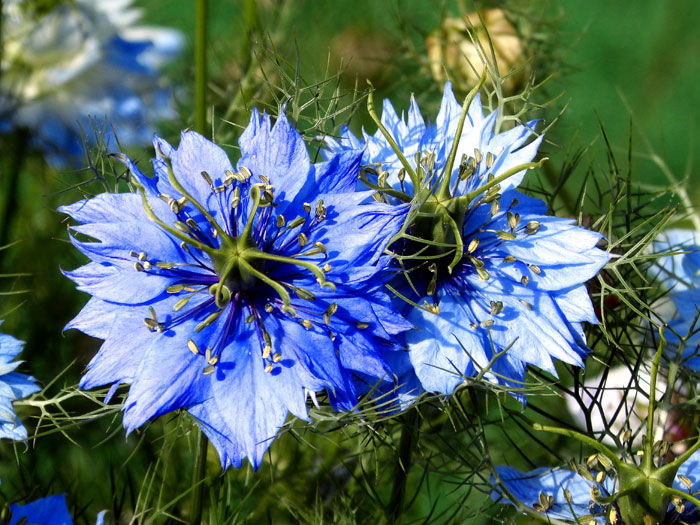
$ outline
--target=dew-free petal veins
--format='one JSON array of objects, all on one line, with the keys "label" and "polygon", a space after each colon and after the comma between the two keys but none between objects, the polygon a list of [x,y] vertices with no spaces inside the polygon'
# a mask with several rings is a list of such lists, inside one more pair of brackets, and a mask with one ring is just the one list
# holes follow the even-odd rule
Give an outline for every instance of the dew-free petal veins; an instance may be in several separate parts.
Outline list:
[{"label": "dew-free petal veins", "polygon": [[[455,138],[462,111],[448,82],[435,124],[427,124],[412,97],[406,120],[385,100],[381,121],[400,149],[397,153],[381,130],[360,140],[345,128],[340,137],[326,139],[327,155],[360,150],[370,184],[381,185],[383,179],[391,189],[385,199],[403,211],[408,235],[389,247],[399,262],[397,276],[391,284],[401,297],[393,303],[415,326],[403,334],[415,375],[426,390],[450,394],[466,377],[481,376],[495,382],[521,387],[526,365],[534,365],[555,374],[555,360],[582,367],[587,349],[581,322],[597,322],[584,283],[595,276],[610,258],[608,253],[597,248],[602,236],[579,227],[573,220],[548,216],[546,203],[516,191],[537,153],[544,136],[535,134],[536,120],[495,134],[496,111],[485,116],[478,93],[467,109],[461,135]],[[416,194],[403,162],[407,162],[420,180],[421,190]],[[458,143],[451,173],[444,173],[456,139]],[[479,191],[493,178],[503,178],[490,190]],[[413,199],[409,207],[401,203]],[[414,380],[405,376],[407,384]]]},{"label": "dew-free petal veins", "polygon": [[130,384],[124,407],[124,424],[129,432],[153,418],[178,409],[187,409],[199,422],[218,451],[223,467],[239,466],[246,457],[255,468],[289,414],[306,419],[306,397],[325,390],[334,409],[351,410],[358,400],[357,376],[371,385],[392,375],[387,359],[400,350],[395,336],[411,326],[391,308],[391,300],[384,286],[392,277],[382,250],[403,224],[404,208],[366,201],[366,195],[355,193],[361,153],[344,153],[317,165],[311,163],[304,141],[283,115],[273,125],[269,116],[255,112],[240,141],[242,157],[233,164],[222,149],[195,132],[184,132],[176,150],[157,136],[153,177],[147,177],[126,155],[115,155],[131,172],[139,190],[136,194],[102,195],[61,208],[80,224],[71,227],[73,244],[91,260],[85,266],[64,273],[93,298],[68,326],[105,340],[81,381],[81,387]]}]

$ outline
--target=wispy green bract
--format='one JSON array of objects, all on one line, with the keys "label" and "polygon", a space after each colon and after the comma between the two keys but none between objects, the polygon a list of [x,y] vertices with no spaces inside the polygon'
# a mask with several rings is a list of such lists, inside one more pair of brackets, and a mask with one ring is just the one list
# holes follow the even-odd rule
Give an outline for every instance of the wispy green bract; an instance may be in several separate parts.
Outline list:
[{"label": "wispy green bract", "polygon": [[356,374],[371,384],[391,375],[384,355],[395,350],[394,336],[410,326],[391,310],[390,298],[382,289],[389,278],[381,254],[389,238],[398,232],[406,209],[382,204],[363,204],[369,194],[354,192],[361,153],[344,153],[316,165],[311,163],[304,141],[282,115],[272,128],[269,116],[255,113],[239,142],[242,156],[235,171],[224,151],[195,132],[183,132],[178,149],[155,137],[154,178],[146,177],[130,159],[120,156],[140,185],[140,194],[105,194],[61,208],[80,223],[72,230],[101,242],[86,242],[72,236],[72,243],[92,260],[89,264],[65,274],[93,297],[69,326],[106,341],[82,378],[81,387],[126,383],[131,385],[124,407],[124,423],[129,432],[154,417],[184,407],[196,418],[220,454],[222,466],[239,465],[246,456],[255,468],[289,413],[307,420],[306,395],[325,390],[334,408],[349,410],[357,403]]},{"label": "wispy green bract", "polygon": [[27,436],[27,431],[16,416],[13,406],[14,401],[26,397],[39,390],[34,378],[15,371],[21,361],[13,361],[21,351],[24,343],[6,334],[0,334],[0,437],[16,440],[25,440]]},{"label": "wispy green bract", "polygon": [[[610,256],[596,247],[602,236],[577,226],[574,220],[548,216],[545,203],[516,191],[539,147],[543,136],[534,138],[535,120],[502,133],[494,133],[497,112],[485,116],[478,95],[470,103],[460,136],[456,137],[462,111],[447,83],[436,123],[427,125],[413,99],[406,120],[399,118],[391,103],[385,100],[381,122],[398,147],[392,145],[381,130],[360,140],[345,128],[338,140],[327,140],[330,151],[363,151],[364,170],[377,175],[375,188],[386,193],[388,201],[412,200],[412,209],[406,212],[406,233],[390,247],[402,270],[392,285],[415,306],[401,308],[417,329],[405,333],[411,364],[424,390],[449,393],[467,377],[481,375],[495,382],[520,385],[527,365],[535,365],[555,375],[554,360],[581,366],[588,351],[581,322],[597,322],[584,282],[594,277]],[[450,156],[456,138],[458,142],[451,165]],[[408,372],[405,383],[412,383]]]}]

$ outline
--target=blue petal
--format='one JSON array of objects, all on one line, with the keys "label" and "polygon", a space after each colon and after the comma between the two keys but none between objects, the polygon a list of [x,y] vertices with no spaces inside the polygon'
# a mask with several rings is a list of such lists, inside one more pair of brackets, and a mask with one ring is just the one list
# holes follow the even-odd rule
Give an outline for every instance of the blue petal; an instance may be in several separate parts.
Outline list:
[{"label": "blue petal", "polygon": [[[275,189],[275,201],[278,205],[276,210],[278,214],[284,214],[288,206],[294,202],[300,207],[308,191],[311,187],[311,182],[307,176],[311,168],[309,156],[303,139],[290,125],[285,115],[282,112],[272,129],[269,114],[261,115],[254,109],[249,125],[239,139],[241,157],[237,166],[249,168],[259,182],[261,175],[268,177]],[[309,188],[304,190],[305,184],[309,184]]]},{"label": "blue petal", "polygon": [[25,518],[27,523],[31,524],[48,525],[72,525],[73,521],[68,511],[65,499],[65,495],[54,495],[34,501],[25,505],[14,504],[9,507],[12,514],[10,525],[16,525],[20,519]]},{"label": "blue petal", "polygon": [[315,164],[316,176],[315,193],[323,194],[326,193],[341,193],[352,192],[356,189],[362,156],[362,151],[348,151],[336,155],[330,156],[327,162]]},{"label": "blue petal", "polygon": [[[553,518],[576,521],[578,518],[592,514],[603,514],[603,508],[591,502],[590,491],[593,484],[574,472],[567,470],[540,468],[527,473],[522,473],[510,467],[498,466],[496,470],[501,481],[516,499],[526,505],[532,506],[539,502],[540,493],[554,497],[554,504],[545,514]],[[492,494],[492,498],[497,501],[514,504],[496,489]],[[564,490],[568,490],[571,496],[571,508],[564,495]],[[604,515],[595,518],[595,523],[602,524],[606,522]],[[605,483],[607,489],[612,491],[613,485],[608,478]]]},{"label": "blue petal", "polygon": [[214,193],[201,172],[206,172],[211,178],[215,186],[221,186],[226,175],[226,171],[234,171],[227,154],[221,148],[194,131],[182,132],[180,142],[171,159],[174,176],[180,184],[193,198],[210,211],[213,216],[217,216]]}]

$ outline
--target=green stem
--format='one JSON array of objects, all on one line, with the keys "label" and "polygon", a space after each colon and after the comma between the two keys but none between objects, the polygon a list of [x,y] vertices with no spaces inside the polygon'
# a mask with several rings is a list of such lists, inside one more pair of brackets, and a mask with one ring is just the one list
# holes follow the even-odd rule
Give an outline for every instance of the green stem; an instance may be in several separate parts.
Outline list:
[{"label": "green stem", "polygon": [[192,480],[193,489],[192,504],[192,511],[190,521],[190,525],[201,525],[202,521],[203,505],[203,492],[205,484],[204,482],[206,475],[206,463],[208,444],[208,439],[199,428],[197,440],[197,452],[195,458]]},{"label": "green stem", "polygon": [[255,259],[262,259],[299,266],[307,269],[312,272],[317,279],[321,287],[327,287],[335,291],[335,285],[327,280],[324,272],[313,263],[289,257],[281,256],[260,251],[251,251],[247,256],[248,258]]},{"label": "green stem", "polygon": [[668,486],[665,490],[666,495],[673,496],[677,496],[688,501],[700,509],[700,500],[694,496],[690,494],[677,489]]},{"label": "green stem", "polygon": [[387,517],[389,524],[397,524],[402,514],[405,498],[407,480],[411,465],[413,452],[418,441],[419,431],[419,415],[416,408],[412,408],[405,416],[402,428],[397,461],[395,465],[394,478],[389,504],[387,508]]},{"label": "green stem", "polygon": [[370,92],[368,93],[367,104],[368,113],[374,121],[388,142],[399,159],[402,165],[410,177],[413,187],[414,195],[420,188],[420,182],[417,174],[403,154],[403,153],[391,134],[382,123],[375,111],[373,96],[374,89],[371,83],[368,81],[370,88]]},{"label": "green stem", "polygon": [[512,176],[524,170],[531,169],[539,167],[549,159],[546,157],[539,161],[526,163],[516,166],[471,192],[458,198],[463,200],[467,203],[470,203],[473,199]]},{"label": "green stem", "polygon": [[151,206],[146,195],[144,187],[132,180],[132,183],[140,193],[142,198],[142,203],[144,210],[149,218],[170,234],[184,242],[206,253],[211,257],[215,255],[216,250],[188,236],[176,229],[169,226],[165,223],[156,215]]},{"label": "green stem", "polygon": [[548,432],[563,435],[577,440],[589,446],[608,458],[612,462],[615,467],[616,471],[618,471],[626,465],[618,458],[616,454],[603,444],[588,436],[572,430],[555,427],[546,426],[536,423],[532,425],[535,430]]},{"label": "green stem", "polygon": [[664,348],[666,344],[666,340],[664,334],[664,328],[662,325],[659,330],[660,336],[660,343],[652,362],[651,371],[649,399],[649,405],[647,419],[647,438],[645,442],[645,453],[644,464],[646,473],[651,472],[652,462],[652,452],[654,440],[654,416],[656,400],[656,387],[658,370]]},{"label": "green stem", "polygon": [[284,288],[284,287],[263,273],[258,271],[243,258],[239,259],[241,270],[247,272],[254,277],[255,277],[271,287],[278,293],[283,302],[283,306],[282,310],[288,312],[294,316],[295,312],[294,308],[290,305],[291,298],[288,292]]},{"label": "green stem", "polygon": [[195,130],[202,135],[207,135],[206,113],[207,105],[207,30],[208,8],[208,0],[197,0],[196,9],[195,44]]},{"label": "green stem", "polygon": [[5,246],[8,242],[12,220],[14,215],[17,210],[17,196],[20,174],[25,161],[29,138],[29,132],[25,129],[18,129],[15,134],[15,144],[11,158],[7,181],[3,191],[4,200],[2,214],[2,221],[0,224],[0,246]]},{"label": "green stem", "polygon": [[439,201],[448,199],[450,196],[449,188],[452,170],[458,147],[461,137],[468,110],[473,100],[476,96],[484,83],[486,79],[486,67],[484,70],[478,83],[468,94],[464,101],[460,118],[454,137],[450,153],[442,174],[442,180],[436,194]]}]

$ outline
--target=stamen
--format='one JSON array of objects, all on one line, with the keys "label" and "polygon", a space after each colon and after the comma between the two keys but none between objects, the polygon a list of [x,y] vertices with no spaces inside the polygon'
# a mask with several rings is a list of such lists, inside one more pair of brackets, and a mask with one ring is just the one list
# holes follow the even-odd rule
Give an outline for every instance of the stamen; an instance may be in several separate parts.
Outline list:
[{"label": "stamen", "polygon": [[526,230],[525,230],[527,234],[533,234],[537,232],[541,224],[537,221],[529,221],[526,225]]},{"label": "stamen", "polygon": [[513,214],[512,212],[508,211],[507,214],[508,222],[511,229],[516,229],[518,225],[520,222],[520,215],[517,213]]},{"label": "stamen", "polygon": [[536,265],[532,264],[528,264],[529,269],[534,273],[537,275],[540,275],[541,273],[541,269]]}]

